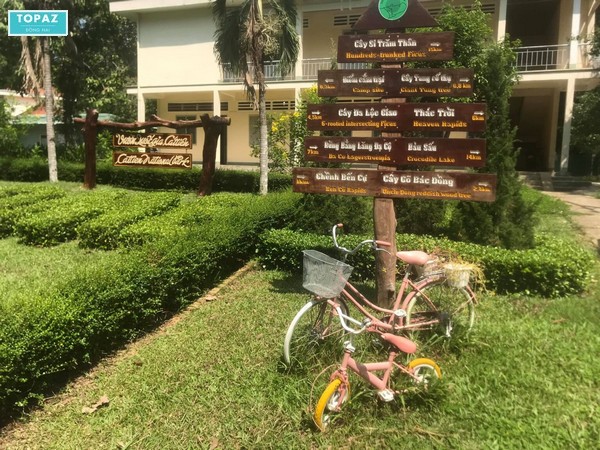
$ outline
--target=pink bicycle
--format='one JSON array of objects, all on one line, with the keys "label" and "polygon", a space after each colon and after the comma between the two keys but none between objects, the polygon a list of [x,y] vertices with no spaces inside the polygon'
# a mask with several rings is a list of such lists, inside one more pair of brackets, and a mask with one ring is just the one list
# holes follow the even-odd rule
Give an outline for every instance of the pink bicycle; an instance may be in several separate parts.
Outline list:
[{"label": "pink bicycle", "polygon": [[396,253],[397,259],[408,265],[391,309],[383,308],[370,301],[348,280],[354,268],[345,262],[346,258],[368,245],[375,251],[385,251],[389,243],[373,240],[362,241],[353,250],[338,245],[337,234],[338,225],[333,226],[332,233],[334,245],[343,255],[341,261],[314,250],[304,250],[303,287],[315,295],[298,311],[289,326],[284,339],[284,360],[288,367],[311,363],[330,343],[335,349],[346,334],[340,323],[338,309],[348,317],[350,310],[349,305],[355,307],[361,315],[371,320],[371,326],[383,332],[395,334],[399,332],[416,332],[428,337],[432,334],[449,337],[468,332],[474,324],[475,295],[468,284],[460,285],[451,284],[442,270],[434,270],[414,280],[411,274],[417,271],[423,271],[434,259],[423,251],[401,251]]},{"label": "pink bicycle", "polygon": [[[411,361],[405,366],[396,360],[399,354],[414,354],[417,348],[416,344],[407,338],[389,333],[384,333],[372,325],[368,319],[361,323],[343,313],[340,307],[336,306],[339,320],[343,328],[349,333],[350,338],[344,344],[344,352],[342,362],[330,377],[330,381],[317,402],[313,416],[313,420],[321,431],[325,431],[331,421],[333,415],[339,413],[350,395],[350,385],[348,370],[355,373],[377,390],[378,397],[385,402],[393,401],[398,391],[393,388],[394,372],[399,372],[407,376],[415,384],[426,388],[432,380],[441,378],[441,372],[439,366],[433,361],[427,358],[418,358]],[[381,338],[388,346],[387,360],[383,361],[362,363],[355,360],[353,355],[356,350],[352,342],[352,336],[366,331],[378,333]],[[354,329],[347,325],[347,321],[360,325],[361,329]],[[381,376],[375,373],[382,372]]]}]

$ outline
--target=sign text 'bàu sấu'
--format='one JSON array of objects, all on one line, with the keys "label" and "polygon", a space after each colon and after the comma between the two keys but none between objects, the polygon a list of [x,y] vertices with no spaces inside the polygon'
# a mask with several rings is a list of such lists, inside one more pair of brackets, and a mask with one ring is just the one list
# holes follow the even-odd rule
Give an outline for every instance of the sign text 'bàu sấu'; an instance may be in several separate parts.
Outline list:
[{"label": "sign text 'b\u00e0u s\u1ea5u'", "polygon": [[491,202],[495,200],[497,179],[495,174],[486,174],[459,172],[403,171],[370,170],[364,169],[315,168],[293,168],[293,192],[361,196],[368,196],[384,198],[413,198]]},{"label": "sign text 'b\u00e0u s\u1ea5u'", "polygon": [[349,103],[345,104],[312,104],[307,106],[307,126],[309,130],[375,130],[392,132],[397,131],[469,131],[478,132],[485,131],[486,125],[486,105],[482,103]]},{"label": "sign text 'b\u00e0u s\u1ea5u'", "polygon": [[305,159],[309,161],[329,163],[362,163],[388,165],[419,165],[469,167],[481,167],[485,164],[486,154],[486,143],[485,139],[472,138],[468,139],[460,138],[453,139],[443,138],[373,137],[336,137],[314,136],[305,139]]}]

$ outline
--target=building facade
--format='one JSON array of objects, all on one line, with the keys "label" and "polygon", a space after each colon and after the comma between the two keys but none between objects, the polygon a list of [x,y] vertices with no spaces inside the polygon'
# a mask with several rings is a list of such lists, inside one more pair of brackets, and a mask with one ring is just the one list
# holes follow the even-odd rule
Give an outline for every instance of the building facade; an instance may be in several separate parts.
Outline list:
[{"label": "building facade", "polygon": [[[571,114],[576,95],[597,85],[594,69],[599,65],[589,57],[587,40],[600,20],[600,0],[482,0],[482,8],[487,13],[497,38],[502,39],[507,35],[521,42],[517,63],[520,79],[511,99],[511,118],[518,127],[518,145],[522,148],[518,170],[568,172]],[[171,120],[197,119],[204,113],[231,117],[231,125],[223,139],[217,159],[220,165],[257,165],[259,160],[251,155],[251,146],[257,139],[258,114],[244,92],[243,84],[218,63],[214,54],[213,36],[215,31],[210,0],[110,0],[110,11],[129,17],[137,23],[138,63],[137,85],[128,91],[138,99],[138,120],[144,120],[147,101],[156,100],[158,116]],[[371,0],[297,0],[297,31],[300,38],[300,53],[294,73],[282,78],[276,63],[265,67],[268,78],[267,107],[270,113],[293,110],[302,91],[314,85],[319,69],[329,69],[335,59],[337,37],[349,31]],[[201,128],[194,133],[193,160],[200,162],[203,138]],[[442,7],[442,0],[421,0],[421,4],[435,17]],[[474,2],[465,0],[454,0],[454,5],[470,7]]]}]

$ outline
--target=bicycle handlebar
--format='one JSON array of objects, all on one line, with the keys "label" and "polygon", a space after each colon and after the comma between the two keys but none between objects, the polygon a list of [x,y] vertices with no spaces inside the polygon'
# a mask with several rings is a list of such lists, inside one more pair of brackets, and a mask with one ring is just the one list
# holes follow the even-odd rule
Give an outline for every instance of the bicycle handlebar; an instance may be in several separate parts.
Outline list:
[{"label": "bicycle handlebar", "polygon": [[373,250],[378,251],[388,251],[382,248],[379,248],[380,246],[385,247],[391,247],[392,244],[390,242],[378,240],[365,240],[359,243],[354,249],[350,250],[345,247],[339,245],[337,239],[337,229],[343,227],[343,223],[338,223],[333,226],[332,231],[332,235],[335,247],[342,252],[347,255],[351,255],[355,253],[363,246],[368,244],[372,246]]},{"label": "bicycle handlebar", "polygon": [[[335,306],[340,322],[340,323],[345,330],[353,334],[359,334],[366,330],[371,324],[371,322],[368,318],[361,322],[349,316],[344,314],[339,306]],[[362,327],[359,329],[354,329],[348,325],[347,326],[346,320]]]}]

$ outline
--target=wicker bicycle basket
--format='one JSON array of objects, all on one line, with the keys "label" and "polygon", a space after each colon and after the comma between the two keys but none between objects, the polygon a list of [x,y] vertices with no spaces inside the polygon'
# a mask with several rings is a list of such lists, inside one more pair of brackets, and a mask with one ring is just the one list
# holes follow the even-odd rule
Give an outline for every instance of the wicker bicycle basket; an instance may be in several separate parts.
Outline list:
[{"label": "wicker bicycle basket", "polygon": [[444,271],[446,278],[446,282],[451,286],[457,288],[463,288],[467,286],[469,282],[472,270],[472,266],[456,263],[448,263],[444,265]]},{"label": "wicker bicycle basket", "polygon": [[353,267],[341,261],[335,259],[325,254],[315,250],[305,250],[303,253],[303,287],[309,291],[319,296],[326,298],[332,298],[337,296],[343,289],[352,272]]}]

